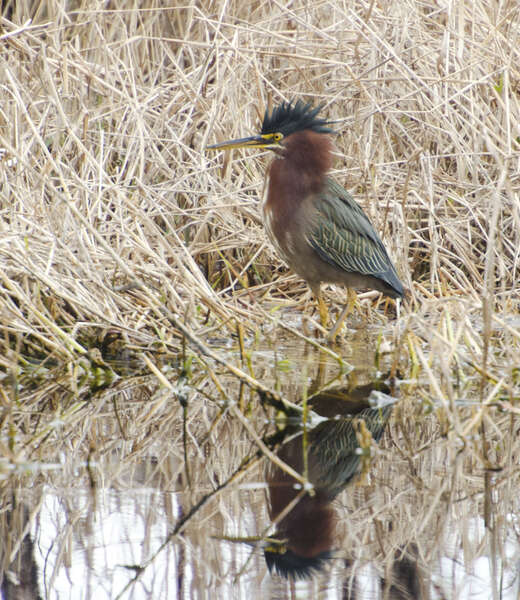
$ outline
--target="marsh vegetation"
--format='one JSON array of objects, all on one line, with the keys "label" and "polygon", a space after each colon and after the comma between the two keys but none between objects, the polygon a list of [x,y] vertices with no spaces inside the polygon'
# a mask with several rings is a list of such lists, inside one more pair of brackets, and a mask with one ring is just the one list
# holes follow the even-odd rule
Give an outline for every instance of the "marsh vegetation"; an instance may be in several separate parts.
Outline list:
[{"label": "marsh vegetation", "polygon": [[[516,0],[342,2],[212,1],[193,3],[8,0],[2,3],[0,114],[0,507],[2,592],[6,598],[225,598],[234,597],[519,598],[519,580],[520,242],[520,14]],[[294,97],[321,104],[336,128],[334,177],[357,199],[380,233],[411,296],[397,311],[372,292],[358,294],[358,307],[335,345],[326,344],[306,285],[284,266],[267,240],[258,210],[269,153],[208,155],[207,144],[256,132],[265,107]],[[270,511],[274,468],[291,473],[283,453],[284,436],[301,435],[312,447],[312,398],[375,398],[392,403],[387,425],[377,444],[363,427],[357,429],[361,475],[333,497],[334,551],[322,570],[303,581],[288,580],[267,569],[263,547],[283,526]],[[323,292],[333,315],[341,310],[346,291],[329,285]],[[302,496],[312,491],[306,459],[295,475]]]}]

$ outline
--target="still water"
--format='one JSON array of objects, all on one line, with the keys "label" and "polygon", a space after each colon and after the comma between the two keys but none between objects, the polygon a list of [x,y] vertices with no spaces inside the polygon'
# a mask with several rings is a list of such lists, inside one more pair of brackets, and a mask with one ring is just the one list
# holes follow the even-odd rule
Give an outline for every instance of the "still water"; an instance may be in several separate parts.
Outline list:
[{"label": "still water", "polygon": [[[180,378],[178,365],[164,364],[161,371],[169,386],[159,384],[157,377],[127,374],[101,397],[78,409],[76,421],[53,421],[48,432],[56,438],[56,454],[41,456],[34,450],[12,470],[2,472],[3,598],[94,599],[253,598],[459,599],[519,598],[519,538],[518,417],[489,409],[485,430],[469,427],[478,409],[468,386],[461,401],[448,409],[429,395],[420,380],[408,377],[395,357],[394,342],[370,327],[354,332],[341,351],[342,361],[303,340],[246,341],[247,354],[240,354],[235,341],[214,340],[214,349],[299,408],[282,413],[214,363],[194,361]],[[484,436],[487,450],[485,461],[481,455]]]}]

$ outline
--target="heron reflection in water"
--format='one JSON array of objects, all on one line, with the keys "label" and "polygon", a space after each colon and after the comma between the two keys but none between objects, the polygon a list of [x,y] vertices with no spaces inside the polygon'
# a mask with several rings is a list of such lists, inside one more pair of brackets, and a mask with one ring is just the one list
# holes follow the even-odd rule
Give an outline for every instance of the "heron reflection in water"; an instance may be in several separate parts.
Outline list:
[{"label": "heron reflection in water", "polygon": [[[333,555],[336,524],[336,512],[332,504],[334,499],[352,481],[359,470],[364,450],[360,445],[360,439],[364,440],[363,446],[370,446],[370,438],[377,442],[381,437],[394,406],[390,403],[378,408],[370,408],[367,401],[353,405],[351,400],[341,403],[341,394],[336,394],[336,407],[343,405],[343,412],[349,412],[349,417],[343,415],[323,421],[308,433],[307,468],[308,479],[314,488],[314,494],[306,494],[278,521],[275,536],[276,542],[264,546],[264,553],[268,568],[282,576],[297,579],[307,578],[321,570]],[[277,520],[300,492],[294,478],[275,465],[270,464],[267,475],[270,501],[270,516],[273,521]],[[299,434],[283,445],[276,455],[301,474],[304,469],[303,434]],[[331,410],[331,393],[316,396],[311,401],[314,409],[319,413],[322,406],[326,406]],[[362,392],[368,397],[370,386],[363,386]]]}]

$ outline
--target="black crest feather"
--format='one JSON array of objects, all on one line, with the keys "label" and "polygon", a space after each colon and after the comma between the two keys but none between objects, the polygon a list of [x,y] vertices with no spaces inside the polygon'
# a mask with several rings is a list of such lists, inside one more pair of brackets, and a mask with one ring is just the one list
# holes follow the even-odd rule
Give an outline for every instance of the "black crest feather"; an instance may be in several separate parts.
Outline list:
[{"label": "black crest feather", "polygon": [[335,132],[330,128],[326,126],[331,123],[325,119],[318,118],[318,114],[323,107],[323,104],[315,107],[300,100],[294,102],[284,102],[274,108],[271,114],[266,110],[263,121],[261,134],[267,134],[279,132],[285,137],[298,131],[306,130],[310,130],[320,133],[328,134]]},{"label": "black crest feather", "polygon": [[309,579],[315,574],[321,571],[332,557],[332,552],[326,551],[314,557],[306,557],[300,556],[288,549],[286,552],[282,554],[265,551],[264,554],[269,571],[274,572],[285,578],[291,578],[295,580]]}]

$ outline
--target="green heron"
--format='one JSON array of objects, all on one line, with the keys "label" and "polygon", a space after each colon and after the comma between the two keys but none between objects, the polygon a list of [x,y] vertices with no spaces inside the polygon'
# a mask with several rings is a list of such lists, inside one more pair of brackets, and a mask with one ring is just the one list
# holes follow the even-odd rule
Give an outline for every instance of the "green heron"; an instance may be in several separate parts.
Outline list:
[{"label": "green heron", "polygon": [[[308,477],[314,488],[314,495],[306,495],[277,523],[276,536],[277,542],[264,546],[264,554],[269,570],[294,579],[306,579],[321,570],[334,554],[335,536],[337,517],[333,504],[334,499],[353,481],[360,469],[363,453],[358,439],[370,439],[378,442],[382,436],[394,405],[389,403],[381,407],[353,410],[349,401],[351,392],[344,393],[344,413],[355,413],[348,417],[340,413],[331,419],[323,421],[308,433],[307,459]],[[299,492],[296,482],[291,476],[277,466],[270,464],[267,475],[270,503],[270,516],[274,519],[283,514]],[[276,454],[296,471],[302,472],[304,463],[304,447],[301,434],[291,438]],[[311,400],[314,410],[320,410],[320,405],[328,405],[331,399],[325,395],[315,397]],[[364,429],[366,437],[359,437]]]},{"label": "green heron", "polygon": [[[270,113],[266,109],[260,134],[251,137],[227,141],[209,146],[208,149],[228,149],[245,147],[270,149],[277,153],[269,168],[265,188],[267,192],[263,205],[264,224],[269,237],[281,256],[293,270],[306,280],[318,302],[322,326],[327,323],[328,312],[321,295],[321,282],[342,284],[349,288],[373,288],[392,298],[401,298],[404,294],[403,286],[380,238],[367,216],[347,191],[327,175],[332,163],[332,148],[330,122],[318,116],[322,106],[314,107],[299,100],[295,102],[283,102]],[[333,339],[352,304],[352,297],[349,290],[349,301],[330,333]]]},{"label": "green heron", "polygon": [[307,423],[305,437],[301,421],[288,419],[284,428],[263,439],[269,448],[277,447],[276,456],[297,472],[306,474],[308,481],[312,486],[312,492],[304,493],[299,482],[281,464],[270,461],[266,466],[265,476],[268,487],[269,515],[277,530],[270,537],[233,537],[225,536],[220,539],[263,549],[264,555],[269,571],[291,579],[307,579],[323,569],[330,560],[336,556],[341,543],[338,529],[338,515],[334,500],[349,486],[353,484],[358,474],[367,475],[372,464],[372,443],[381,440],[397,400],[388,394],[392,390],[386,381],[389,374],[384,374],[369,383],[356,386],[355,374],[348,387],[327,388],[309,396],[309,406],[316,418]]}]

